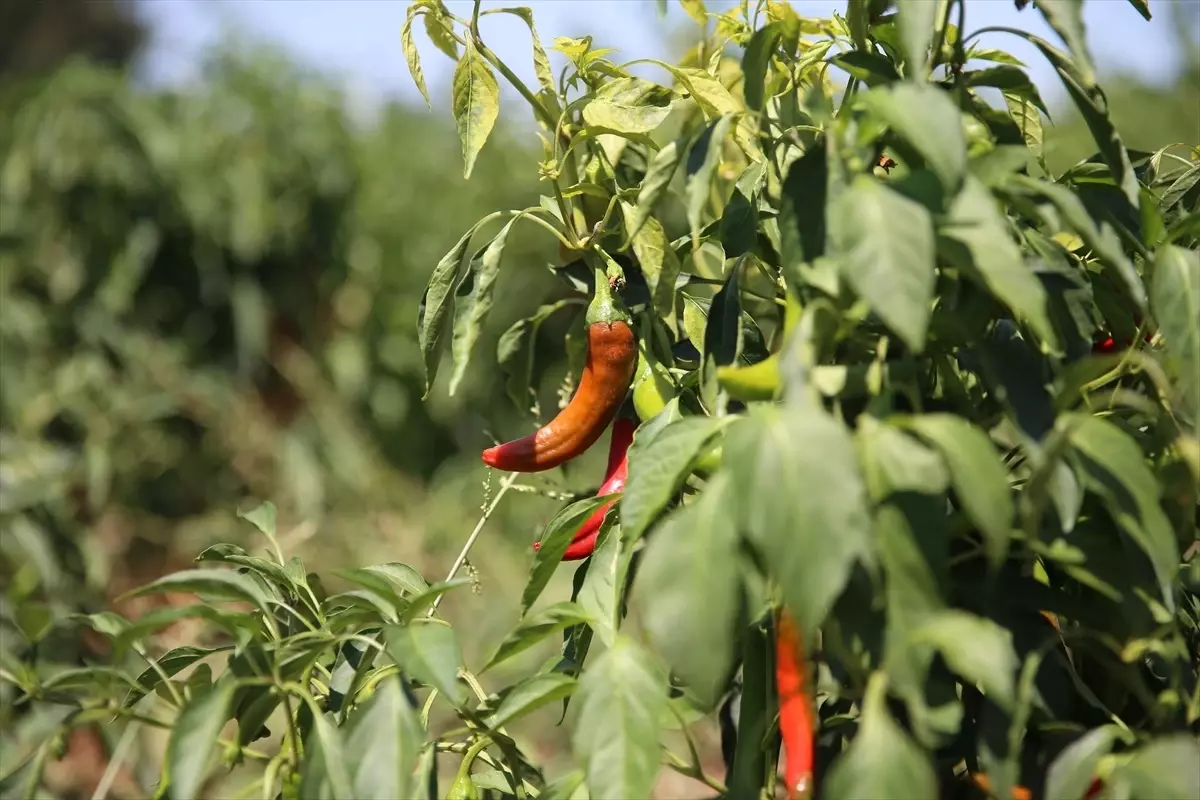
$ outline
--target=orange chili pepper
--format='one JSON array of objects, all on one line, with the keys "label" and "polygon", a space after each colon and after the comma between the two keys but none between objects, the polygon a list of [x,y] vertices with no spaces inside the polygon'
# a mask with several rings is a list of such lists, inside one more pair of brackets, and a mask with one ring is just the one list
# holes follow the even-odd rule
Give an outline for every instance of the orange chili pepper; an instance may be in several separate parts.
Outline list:
[{"label": "orange chili pepper", "polygon": [[485,450],[481,459],[490,466],[512,472],[538,472],[554,468],[586,451],[597,441],[616,415],[632,382],[638,359],[637,342],[626,310],[612,294],[609,283],[602,270],[597,269],[595,295],[586,315],[588,342],[587,357],[578,388],[571,400],[554,419],[532,434]]}]

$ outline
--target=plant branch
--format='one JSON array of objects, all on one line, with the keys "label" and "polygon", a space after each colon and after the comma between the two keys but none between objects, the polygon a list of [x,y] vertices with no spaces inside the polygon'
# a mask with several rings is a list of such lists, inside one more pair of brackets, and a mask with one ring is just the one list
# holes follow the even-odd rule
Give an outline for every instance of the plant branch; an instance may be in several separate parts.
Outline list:
[{"label": "plant branch", "polygon": [[[449,582],[455,578],[469,554],[485,524],[497,507],[502,498],[516,482],[520,476],[520,473],[512,472],[502,482],[499,490],[487,507],[458,555],[444,582]],[[427,615],[431,617],[435,614],[444,594],[436,597]]]}]

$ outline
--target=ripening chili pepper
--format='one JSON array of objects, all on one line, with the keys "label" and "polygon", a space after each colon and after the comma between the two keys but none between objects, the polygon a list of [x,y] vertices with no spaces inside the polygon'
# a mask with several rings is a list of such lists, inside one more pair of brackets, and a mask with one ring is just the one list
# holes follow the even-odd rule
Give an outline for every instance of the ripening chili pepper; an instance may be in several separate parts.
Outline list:
[{"label": "ripening chili pepper", "polygon": [[584,452],[596,442],[616,415],[630,387],[638,360],[637,343],[627,310],[613,293],[603,269],[596,268],[596,291],[586,313],[588,352],[578,388],[570,401],[555,418],[535,432],[524,437],[486,449],[481,459],[490,466],[511,472],[538,472],[554,468]]},{"label": "ripening chili pepper", "polygon": [[[627,453],[637,426],[633,420],[621,416],[613,424],[608,460],[604,481],[596,493],[598,497],[623,491],[628,471]],[[614,504],[610,501],[597,508],[584,522],[575,533],[563,557],[564,562],[585,559],[593,553],[604,518],[609,508]],[[533,546],[535,551],[540,550],[541,542],[535,542]]]},{"label": "ripening chili pepper", "polygon": [[1101,341],[1094,344],[1092,348],[1092,353],[1106,353],[1113,352],[1116,348],[1115,342],[1113,336],[1109,336]]},{"label": "ripening chili pepper", "polygon": [[805,653],[800,633],[790,615],[784,610],[777,615],[776,634],[776,678],[780,711],[780,731],[786,756],[785,771],[786,795],[790,800],[809,797],[814,763],[814,746],[815,724],[813,704],[809,691]]}]

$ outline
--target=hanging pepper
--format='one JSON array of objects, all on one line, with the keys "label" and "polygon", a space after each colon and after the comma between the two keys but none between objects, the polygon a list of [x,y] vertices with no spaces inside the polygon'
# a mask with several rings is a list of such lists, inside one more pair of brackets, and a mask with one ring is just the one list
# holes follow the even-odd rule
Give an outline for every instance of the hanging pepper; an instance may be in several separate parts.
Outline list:
[{"label": "hanging pepper", "polygon": [[813,703],[807,685],[808,679],[804,648],[800,633],[790,615],[785,611],[779,611],[776,621],[776,678],[780,712],[780,731],[786,756],[785,768],[786,796],[791,800],[810,797],[814,762],[815,721]]},{"label": "hanging pepper", "polygon": [[[621,416],[613,424],[608,461],[604,481],[595,496],[603,496],[623,491],[627,473],[627,453],[637,426],[633,420]],[[614,504],[610,501],[597,508],[577,530],[563,557],[564,561],[581,560],[591,555],[594,550],[600,529],[608,509]],[[533,546],[535,551],[540,550],[541,542],[535,542]]]},{"label": "hanging pepper", "polygon": [[583,453],[597,441],[616,415],[630,387],[638,360],[637,344],[628,311],[614,294],[604,270],[597,265],[595,293],[586,313],[588,348],[587,357],[578,388],[571,400],[554,419],[530,435],[486,449],[481,459],[490,466],[511,472],[537,472],[552,469]]}]

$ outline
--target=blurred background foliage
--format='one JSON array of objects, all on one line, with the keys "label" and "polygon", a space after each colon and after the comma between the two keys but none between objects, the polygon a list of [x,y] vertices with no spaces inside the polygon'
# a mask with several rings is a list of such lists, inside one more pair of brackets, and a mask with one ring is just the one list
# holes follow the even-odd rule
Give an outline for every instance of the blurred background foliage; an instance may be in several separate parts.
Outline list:
[{"label": "blurred background foliage", "polygon": [[[209,542],[247,536],[232,511],[269,498],[280,508],[287,549],[326,569],[354,564],[401,560],[431,574],[443,570],[476,518],[485,493],[478,453],[490,430],[510,429],[529,412],[512,406],[494,368],[496,339],[509,325],[565,291],[545,270],[555,256],[551,241],[519,226],[506,251],[496,308],[470,377],[451,399],[441,379],[426,403],[414,319],[431,266],[475,220],[492,210],[537,204],[534,139],[508,129],[492,139],[467,184],[449,114],[390,103],[363,121],[350,113],[342,90],[284,55],[251,42],[211,51],[198,82],[150,90],[134,80],[131,69],[148,34],[130,3],[119,0],[46,0],[0,5],[0,384],[0,656],[17,656],[58,615],[107,607],[124,591],[177,568]],[[1172,142],[1200,143],[1200,47],[1185,33],[1183,66],[1170,84],[1149,86],[1119,74],[1103,81],[1117,124],[1131,148],[1150,150]],[[488,601],[467,594],[459,627],[469,661],[489,645],[472,634],[507,621],[537,527],[560,503],[543,498],[504,505],[476,556]],[[1089,155],[1084,125],[1060,102],[1048,141],[1053,166],[1061,168]],[[566,315],[557,315],[541,329],[542,413],[556,402]],[[103,770],[103,737],[68,748],[82,760],[61,771],[63,794],[90,793],[88,752]],[[43,642],[69,664],[99,655],[92,642]],[[600,467],[588,455],[567,478],[588,492]],[[10,731],[21,715],[1,696],[0,727]]]}]

